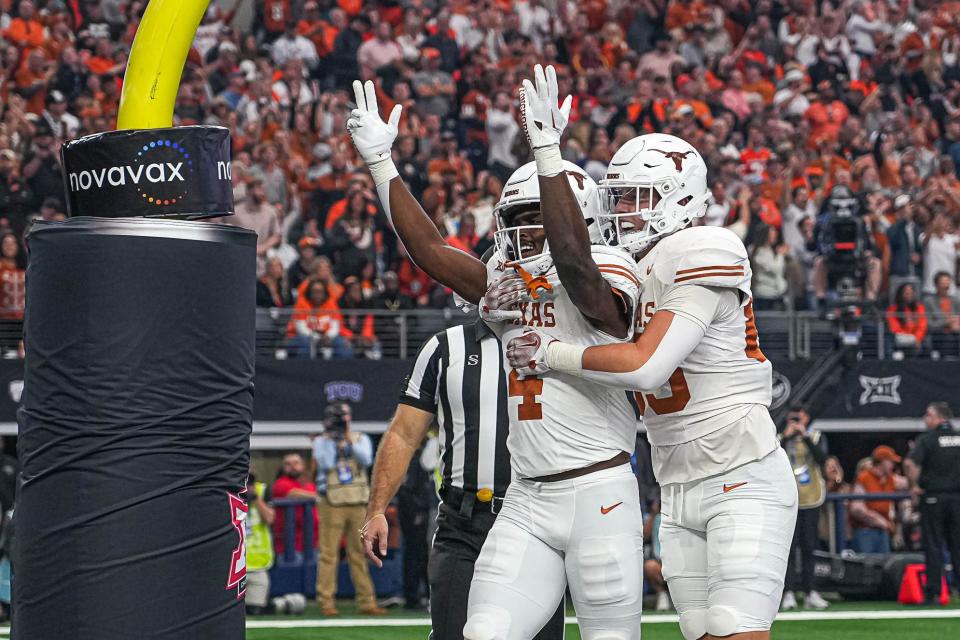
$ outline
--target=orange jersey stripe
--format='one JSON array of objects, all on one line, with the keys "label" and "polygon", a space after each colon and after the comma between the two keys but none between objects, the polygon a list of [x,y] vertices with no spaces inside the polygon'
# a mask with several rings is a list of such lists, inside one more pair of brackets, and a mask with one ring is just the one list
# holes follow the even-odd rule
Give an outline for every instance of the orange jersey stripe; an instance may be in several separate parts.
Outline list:
[{"label": "orange jersey stripe", "polygon": [[681,275],[704,271],[734,271],[739,270],[741,271],[745,268],[741,265],[719,265],[715,266],[709,266],[680,270],[676,272],[676,275]]},{"label": "orange jersey stripe", "polygon": [[744,271],[742,269],[738,272],[716,272],[700,273],[675,279],[674,283],[678,283],[694,279],[701,278],[720,276],[739,277],[745,275]]},{"label": "orange jersey stripe", "polygon": [[618,265],[602,264],[598,264],[598,267],[601,273],[609,273],[613,275],[619,275],[629,280],[639,288],[641,285],[636,275],[628,269]]}]

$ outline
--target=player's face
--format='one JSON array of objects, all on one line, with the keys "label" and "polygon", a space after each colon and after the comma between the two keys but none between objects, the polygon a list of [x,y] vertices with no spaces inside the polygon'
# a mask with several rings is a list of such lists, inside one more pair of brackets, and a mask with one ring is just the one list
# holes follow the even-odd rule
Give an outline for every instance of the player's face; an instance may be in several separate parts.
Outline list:
[{"label": "player's face", "polygon": [[[646,187],[628,187],[617,192],[614,207],[614,213],[621,214],[627,214],[642,210],[655,208],[661,198],[660,194],[654,189]],[[637,215],[623,215],[617,219],[622,234],[641,231],[647,223],[638,213]]]},{"label": "player's face", "polygon": [[525,227],[518,230],[516,235],[518,246],[512,249],[520,255],[514,255],[514,259],[520,259],[536,255],[542,252],[546,236],[542,226],[543,222],[540,208],[521,212],[515,215],[511,221],[511,227]]}]

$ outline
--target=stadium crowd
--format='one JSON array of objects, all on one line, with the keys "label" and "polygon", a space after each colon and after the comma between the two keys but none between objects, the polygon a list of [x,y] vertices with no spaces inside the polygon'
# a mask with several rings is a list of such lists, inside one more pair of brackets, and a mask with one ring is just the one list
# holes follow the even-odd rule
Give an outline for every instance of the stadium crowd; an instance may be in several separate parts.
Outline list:
[{"label": "stadium crowd", "polygon": [[[450,307],[451,292],[433,283],[398,247],[346,132],[354,78],[375,79],[383,109],[404,105],[395,160],[415,196],[454,246],[480,255],[491,243],[494,207],[505,178],[529,157],[518,119],[517,86],[537,63],[554,64],[560,76],[560,92],[575,97],[564,155],[599,180],[617,146],[641,132],[664,131],[690,140],[706,159],[714,198],[702,223],[729,226],[745,239],[752,254],[757,309],[815,309],[827,295],[821,211],[833,193],[852,198],[863,230],[862,249],[869,266],[863,296],[889,310],[888,327],[898,346],[920,348],[933,333],[955,350],[960,324],[956,294],[957,230],[960,211],[960,2],[929,0],[484,0],[478,1],[226,0],[209,9],[190,53],[176,107],[176,124],[219,124],[232,130],[237,215],[230,221],[260,233],[258,305],[295,310],[281,331],[292,354],[379,357],[384,337],[397,327],[355,310]],[[2,241],[2,321],[16,323],[23,306],[22,237],[31,219],[64,216],[64,195],[58,157],[63,140],[114,128],[127,53],[146,2],[119,0],[5,0],[0,3],[0,98],[0,232],[14,237]],[[253,10],[253,24],[239,24]]]}]

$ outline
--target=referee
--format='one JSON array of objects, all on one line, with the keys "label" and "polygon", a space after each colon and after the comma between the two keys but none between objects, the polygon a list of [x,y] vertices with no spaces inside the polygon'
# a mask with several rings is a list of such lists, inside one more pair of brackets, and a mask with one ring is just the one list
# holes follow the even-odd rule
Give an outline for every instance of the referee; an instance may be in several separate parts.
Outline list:
[{"label": "referee", "polygon": [[943,552],[945,547],[949,550],[955,575],[960,579],[960,430],[955,429],[949,420],[954,416],[950,406],[945,402],[934,402],[929,405],[924,415],[924,421],[928,430],[917,439],[914,447],[905,460],[904,470],[920,500],[921,529],[926,560],[926,583],[925,604],[939,604],[944,561]]},{"label": "referee", "polygon": [[[500,343],[487,326],[480,320],[472,324],[453,327],[434,335],[424,344],[404,385],[397,410],[379,446],[373,470],[373,485],[362,535],[366,554],[378,567],[386,551],[388,527],[383,513],[403,480],[411,460],[435,418],[439,423],[442,481],[437,527],[429,562],[430,605],[433,640],[462,640],[466,620],[467,598],[477,556],[496,517],[512,475],[506,443],[508,429],[507,406],[507,384]],[[562,601],[554,616],[537,636],[538,640],[561,640],[564,633]]]}]

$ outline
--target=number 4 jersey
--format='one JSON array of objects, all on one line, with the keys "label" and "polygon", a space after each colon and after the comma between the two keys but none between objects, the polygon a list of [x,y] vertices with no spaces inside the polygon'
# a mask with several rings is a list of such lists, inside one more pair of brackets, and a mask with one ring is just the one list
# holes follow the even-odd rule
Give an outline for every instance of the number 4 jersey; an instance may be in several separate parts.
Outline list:
[{"label": "number 4 jersey", "polygon": [[767,409],[771,399],[772,367],[761,352],[752,309],[750,283],[752,274],[745,246],[734,233],[724,228],[703,226],[684,229],[661,240],[638,264],[643,286],[637,324],[639,333],[658,310],[667,310],[699,324],[705,332],[703,340],[682,362],[662,388],[635,393],[652,447],[653,471],[661,484],[692,481],[714,475],[763,457],[778,447],[774,426]]},{"label": "number 4 jersey", "polygon": [[[507,368],[510,428],[507,441],[514,473],[521,478],[537,477],[585,467],[612,458],[622,451],[633,452],[635,445],[637,420],[634,410],[625,392],[559,372],[548,372],[542,376],[520,379],[514,370]],[[535,328],[547,335],[568,343],[591,346],[631,340],[633,331],[624,339],[614,338],[594,328],[573,303],[558,277],[554,266],[545,275],[527,280],[533,300],[520,305],[523,318],[512,323],[490,324],[505,348],[511,339],[520,335],[526,327]],[[625,251],[596,245],[592,249],[593,257],[603,276],[624,303],[630,314],[634,313],[639,296],[639,280],[634,261]],[[488,264],[488,281],[492,282],[507,268],[499,264],[496,255]]]}]

